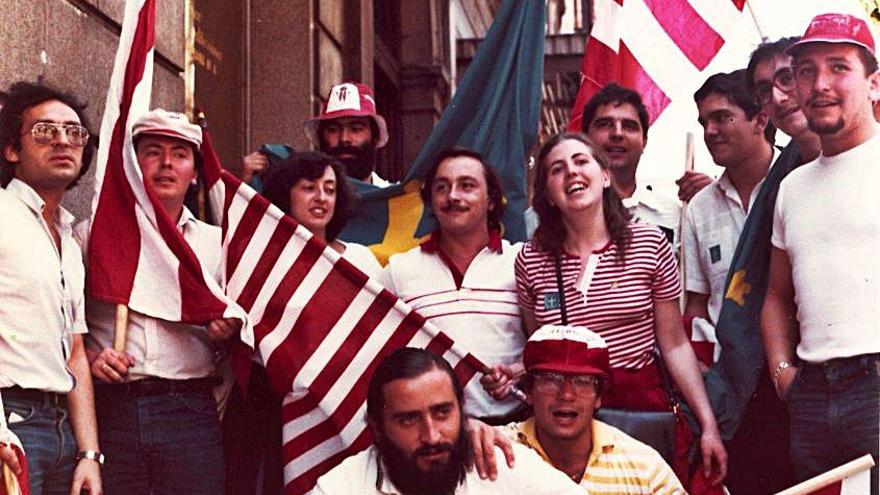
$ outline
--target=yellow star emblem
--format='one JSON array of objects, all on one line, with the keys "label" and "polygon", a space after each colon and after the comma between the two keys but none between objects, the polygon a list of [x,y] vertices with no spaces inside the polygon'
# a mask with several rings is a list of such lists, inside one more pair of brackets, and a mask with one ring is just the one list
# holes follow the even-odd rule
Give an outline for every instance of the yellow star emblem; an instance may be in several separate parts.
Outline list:
[{"label": "yellow star emblem", "polygon": [[725,296],[725,298],[733,301],[740,306],[745,306],[745,295],[751,292],[751,285],[745,281],[746,271],[744,268],[735,272],[732,278]]}]

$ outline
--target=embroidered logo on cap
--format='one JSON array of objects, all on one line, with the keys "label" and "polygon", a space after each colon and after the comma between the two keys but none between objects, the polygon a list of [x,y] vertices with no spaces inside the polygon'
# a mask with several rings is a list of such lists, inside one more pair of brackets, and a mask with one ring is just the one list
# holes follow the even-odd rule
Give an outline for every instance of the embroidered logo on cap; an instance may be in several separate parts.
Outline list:
[{"label": "embroidered logo on cap", "polygon": [[361,106],[359,90],[354,84],[344,83],[333,87],[328,100],[326,110],[327,113],[335,112],[345,110],[350,110],[361,111]]}]

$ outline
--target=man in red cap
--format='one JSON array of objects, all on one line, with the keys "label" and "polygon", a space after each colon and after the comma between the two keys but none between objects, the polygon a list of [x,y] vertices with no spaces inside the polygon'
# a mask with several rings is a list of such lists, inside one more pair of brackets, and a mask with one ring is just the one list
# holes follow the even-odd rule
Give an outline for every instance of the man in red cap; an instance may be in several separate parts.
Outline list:
[{"label": "man in red cap", "polygon": [[[880,241],[880,167],[880,128],[874,118],[872,102],[880,99],[880,77],[874,53],[874,40],[865,21],[848,15],[824,14],[814,18],[801,39],[786,50],[793,58],[796,97],[810,129],[820,137],[821,156],[793,171],[781,183],[775,208],[768,289],[760,320],[770,372],[779,396],[787,402],[790,414],[792,458],[798,478],[808,478],[870,452],[877,461],[880,441],[880,343],[876,321],[880,306],[880,261],[875,254]],[[872,494],[878,494],[877,465],[871,471]]]},{"label": "man in red cap", "polygon": [[[365,84],[354,82],[344,82],[331,88],[322,112],[318,117],[307,120],[304,124],[304,129],[310,140],[319,150],[334,156],[344,164],[349,177],[382,187],[389,184],[375,173],[377,150],[387,144],[389,137],[386,123],[383,117],[377,113],[373,90]],[[257,151],[244,157],[242,180],[248,183],[253,175],[263,173],[268,166],[268,159],[263,152]]]},{"label": "man in red cap", "polygon": [[583,327],[547,325],[536,331],[526,343],[523,358],[527,372],[521,384],[534,411],[533,419],[506,427],[519,442],[532,448],[548,462],[592,493],[651,494],[686,493],[674,473],[658,452],[611,426],[594,419],[593,415],[601,405],[601,393],[610,386],[609,354],[606,343],[599,335]]}]

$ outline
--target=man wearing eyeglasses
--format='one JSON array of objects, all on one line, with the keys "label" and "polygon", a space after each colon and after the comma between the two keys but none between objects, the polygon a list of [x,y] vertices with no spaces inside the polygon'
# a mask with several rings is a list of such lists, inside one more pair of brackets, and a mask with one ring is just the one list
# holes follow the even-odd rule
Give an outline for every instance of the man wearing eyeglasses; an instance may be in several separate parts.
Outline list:
[{"label": "man wearing eyeglasses", "polygon": [[[880,341],[877,329],[877,316],[880,311],[880,263],[876,251],[880,241],[880,167],[880,128],[874,118],[872,102],[880,99],[880,82],[873,38],[865,20],[842,14],[821,14],[812,20],[803,37],[786,50],[794,59],[795,93],[810,130],[818,134],[822,153],[817,159],[792,171],[781,183],[775,207],[768,287],[760,322],[771,376],[790,413],[791,451],[797,478],[806,479],[870,452],[877,461],[880,442]],[[878,494],[878,467],[871,469],[871,494]]]},{"label": "man wearing eyeglasses", "polygon": [[602,403],[602,392],[611,387],[608,348],[601,336],[583,327],[546,325],[537,330],[526,343],[523,358],[527,373],[520,383],[534,411],[533,418],[504,428],[519,442],[532,448],[545,460],[586,489],[587,493],[652,494],[684,494],[684,490],[674,473],[658,452],[611,426],[594,419],[593,415]]},{"label": "man wearing eyeglasses", "polygon": [[[84,107],[72,96],[44,86],[21,82],[12,85],[0,114],[0,186],[0,240],[0,391],[9,428],[21,441],[26,454],[31,494],[58,493],[79,494],[82,488],[95,495],[102,492],[100,468],[103,458],[98,445],[91,378],[82,339],[86,331],[84,307],[84,271],[80,249],[72,236],[73,216],[60,205],[64,195],[86,171],[94,151],[89,146]],[[0,456],[17,473],[23,468],[9,457],[9,446],[0,446]]]}]

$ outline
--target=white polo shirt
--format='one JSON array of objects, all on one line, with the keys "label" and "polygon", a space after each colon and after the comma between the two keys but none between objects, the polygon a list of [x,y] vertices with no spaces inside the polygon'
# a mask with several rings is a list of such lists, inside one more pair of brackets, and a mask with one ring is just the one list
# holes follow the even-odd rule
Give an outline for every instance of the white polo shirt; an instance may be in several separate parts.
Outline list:
[{"label": "white polo shirt", "polygon": [[[126,351],[134,357],[135,363],[124,379],[129,381],[150,377],[173,379],[188,379],[209,377],[215,373],[215,356],[213,343],[208,337],[205,327],[162,320],[131,311],[129,315]],[[201,263],[204,272],[220,281],[221,243],[221,229],[197,220],[189,210],[184,208],[177,226]],[[115,305],[90,299],[87,302],[87,316],[90,332],[85,341],[88,348],[98,352],[113,345],[115,314]],[[85,222],[77,226],[77,234],[80,239],[88,229]],[[83,244],[83,249],[87,250],[87,245]]]},{"label": "white polo shirt", "polygon": [[80,249],[72,236],[73,215],[60,207],[53,226],[60,235],[61,251],[57,249],[42,215],[45,203],[35,191],[23,182],[13,179],[5,189],[0,189],[0,388],[15,386],[65,394],[74,388],[74,379],[67,366],[72,346],[72,334],[86,333],[84,297],[84,271]]},{"label": "white polo shirt", "polygon": [[[404,253],[392,255],[380,278],[381,283],[486,365],[511,364],[520,361],[526,338],[523,327],[521,313],[516,297],[514,263],[522,244],[511,245],[495,233],[489,243],[474,259],[464,274],[455,274],[439,249],[435,232],[429,241]],[[473,379],[465,387],[465,409],[468,414],[478,417],[501,416],[513,411],[522,403],[513,397],[499,402],[485,392],[478,380]],[[460,283],[455,279],[461,277]]]},{"label": "white polo shirt", "polygon": [[[743,205],[739,196],[726,171],[720,178],[696,194],[688,205],[682,237],[686,273],[685,290],[709,296],[708,310],[710,321],[700,318],[694,320],[692,339],[697,342],[708,342],[713,344],[714,361],[718,359],[720,351],[715,333],[715,328],[724,298],[725,283],[728,271],[748,214],[763,183],[763,179],[752,189],[748,205]],[[775,148],[771,163],[775,163],[779,151]]]},{"label": "white polo shirt", "polygon": [[[584,490],[565,475],[548,464],[532,450],[517,443],[512,443],[515,459],[515,467],[511,470],[503,460],[505,455],[496,446],[496,454],[498,475],[496,481],[480,479],[475,469],[468,470],[463,481],[454,492],[455,495],[511,494],[536,495],[583,495]],[[316,487],[311,491],[311,495],[338,495],[343,494],[374,495],[397,495],[401,493],[384,474],[384,469],[379,451],[374,445],[367,449],[346,459],[333,469],[319,478]]]}]

